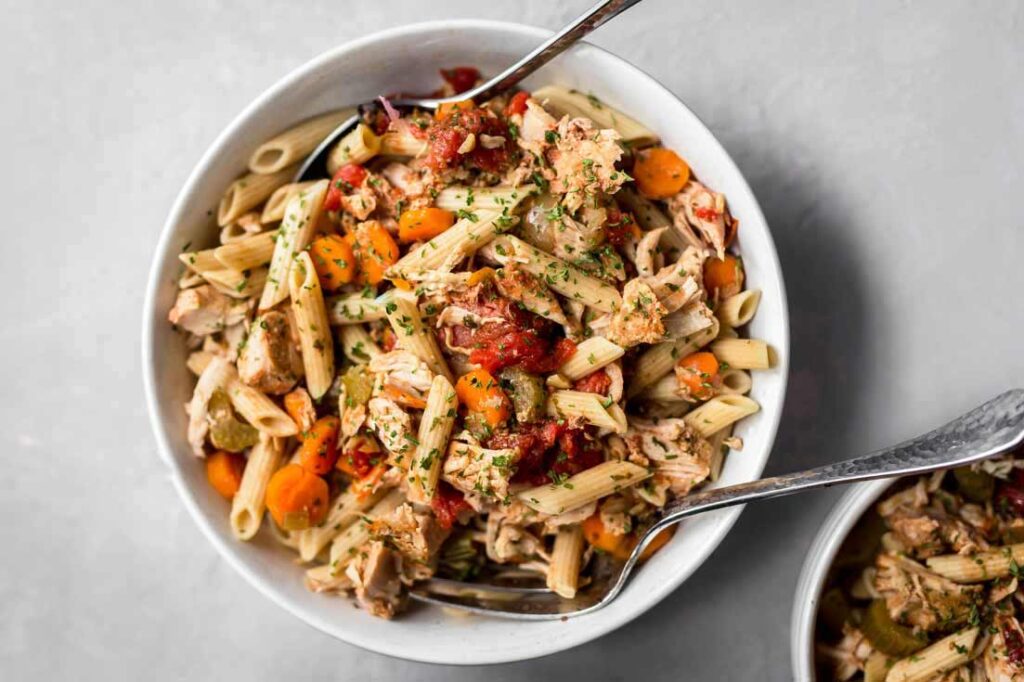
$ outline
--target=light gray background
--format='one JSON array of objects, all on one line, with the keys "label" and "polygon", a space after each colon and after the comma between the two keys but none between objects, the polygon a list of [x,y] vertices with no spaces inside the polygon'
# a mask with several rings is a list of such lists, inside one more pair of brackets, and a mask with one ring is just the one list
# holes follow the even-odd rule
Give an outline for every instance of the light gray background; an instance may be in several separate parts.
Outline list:
[{"label": "light gray background", "polygon": [[[485,670],[414,665],[359,650],[314,631],[267,601],[231,572],[187,516],[154,449],[139,377],[139,334],[143,287],[156,239],[173,198],[205,148],[239,110],[287,71],[340,42],[395,24],[447,17],[492,17],[556,28],[590,2],[394,1],[247,2],[24,2],[0,7],[3,239],[0,243],[0,448],[0,678],[9,679],[276,679],[444,680],[635,679],[780,680],[790,678],[788,628],[794,585],[807,545],[839,492],[804,495],[750,509],[702,570],[663,603],[628,626],[589,645],[544,659]],[[1015,2],[761,2],[757,0],[646,0],[592,38],[660,79],[705,120],[737,161],[763,205],[785,268],[793,323],[792,376],[786,414],[768,472],[782,472],[862,452],[917,433],[1024,379],[1022,344],[1024,138],[1024,10]]]}]

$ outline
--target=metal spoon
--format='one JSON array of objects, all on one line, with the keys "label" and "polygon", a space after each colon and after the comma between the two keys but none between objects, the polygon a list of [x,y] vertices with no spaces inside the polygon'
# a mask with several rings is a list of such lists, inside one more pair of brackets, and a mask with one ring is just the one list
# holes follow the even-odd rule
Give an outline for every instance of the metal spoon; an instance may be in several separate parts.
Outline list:
[{"label": "metal spoon", "polygon": [[[523,58],[486,82],[468,91],[446,98],[415,98],[399,99],[390,103],[397,110],[435,110],[442,104],[466,100],[485,101],[513,87],[580,39],[622,12],[637,4],[641,0],[601,0]],[[358,125],[362,118],[358,113],[341,124],[315,149],[301,166],[294,179],[298,182],[326,176],[326,160],[333,145]],[[370,103],[360,106],[361,110],[375,105]]]},{"label": "metal spoon", "polygon": [[660,531],[688,517],[707,511],[839,484],[924,473],[969,464],[1012,450],[1024,441],[1024,388],[1007,392],[935,430],[895,446],[860,457],[807,470],[728,487],[703,491],[674,500],[665,507],[660,518],[642,537],[628,559],[624,563],[604,554],[596,556],[592,580],[571,599],[565,599],[544,588],[470,583],[433,579],[413,588],[412,596],[421,601],[485,614],[524,620],[542,620],[582,615],[600,609],[619,595],[644,550]]}]

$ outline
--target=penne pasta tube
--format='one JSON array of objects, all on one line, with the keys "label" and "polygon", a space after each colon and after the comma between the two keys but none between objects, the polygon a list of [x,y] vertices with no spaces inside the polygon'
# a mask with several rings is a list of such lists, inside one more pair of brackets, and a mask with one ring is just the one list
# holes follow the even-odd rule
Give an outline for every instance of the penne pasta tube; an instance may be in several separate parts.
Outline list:
[{"label": "penne pasta tube", "polygon": [[625,352],[623,348],[603,337],[595,336],[581,342],[572,356],[558,368],[558,373],[570,381],[578,380],[608,365],[622,357]]},{"label": "penne pasta tube", "polygon": [[213,352],[200,350],[190,353],[186,363],[189,370],[198,377],[205,371],[205,369],[217,355]]},{"label": "penne pasta tube", "polygon": [[543,87],[532,92],[533,97],[559,114],[566,114],[572,117],[583,117],[591,119],[599,128],[611,128],[619,132],[623,142],[633,146],[644,146],[656,143],[659,138],[653,131],[631,117],[611,107],[592,94],[552,85]]},{"label": "penne pasta tube", "polygon": [[715,324],[715,318],[703,302],[698,301],[679,310],[663,318],[666,337],[673,339],[690,338]]},{"label": "penne pasta tube", "polygon": [[720,302],[715,312],[724,327],[734,328],[742,326],[750,322],[757,310],[761,296],[760,290],[745,290]]},{"label": "penne pasta tube", "polygon": [[333,176],[339,168],[347,164],[363,164],[381,152],[381,139],[364,123],[359,123],[357,127],[336,143],[330,152],[326,163],[329,174]]},{"label": "penne pasta tube", "polygon": [[367,521],[391,513],[406,501],[401,491],[392,489],[368,511],[366,515],[350,525],[333,538],[330,549],[329,559],[332,575],[337,576],[342,574],[346,565],[356,554],[360,547],[366,544],[370,539]]},{"label": "penne pasta tube", "polygon": [[261,433],[259,442],[250,450],[238,490],[232,501],[232,506],[229,518],[232,531],[236,538],[245,541],[252,539],[259,530],[264,515],[266,489],[270,479],[281,463],[283,453],[280,440]]},{"label": "penne pasta tube", "polygon": [[611,408],[619,407],[609,399],[595,393],[567,390],[560,390],[551,394],[548,399],[547,410],[549,415],[563,418],[580,417],[588,423],[611,430],[616,433],[625,433],[628,427],[625,416],[620,407],[617,411]]},{"label": "penne pasta tube", "polygon": [[242,382],[239,378],[236,370],[232,366],[231,375],[227,388],[227,392],[234,408],[248,423],[264,434],[275,437],[285,437],[295,435],[299,432],[295,423],[287,413],[262,392]]},{"label": "penne pasta tube", "polygon": [[286,167],[303,160],[321,144],[329,134],[341,124],[356,114],[356,110],[351,108],[329,112],[309,119],[266,141],[255,150],[249,161],[249,168],[253,173],[264,174],[276,173]]},{"label": "penne pasta tube", "polygon": [[341,327],[340,334],[344,355],[352,362],[356,364],[367,364],[372,358],[382,354],[382,351],[370,335],[363,325],[346,325]]},{"label": "penne pasta tube", "polygon": [[273,254],[275,234],[272,230],[232,241],[214,249],[214,256],[223,268],[232,270],[241,271],[261,266],[269,263]]},{"label": "penne pasta tube", "polygon": [[194,454],[198,457],[205,457],[204,445],[209,428],[207,419],[209,403],[214,393],[219,390],[228,388],[235,374],[233,366],[221,357],[215,356],[207,362],[200,375],[194,388],[192,396],[187,408],[189,419],[187,431],[187,439],[191,446]]},{"label": "penne pasta tube", "polygon": [[353,296],[341,296],[328,298],[325,302],[328,312],[328,318],[331,325],[355,325],[367,322],[385,319],[386,315],[383,303],[378,299],[364,297],[360,295]]},{"label": "penne pasta tube", "polygon": [[579,575],[581,567],[584,541],[582,528],[578,523],[559,527],[553,546],[547,578],[547,587],[563,598],[570,599],[575,597],[579,582]]},{"label": "penne pasta tube", "polygon": [[407,274],[422,271],[436,270],[442,272],[449,272],[465,258],[492,240],[497,234],[500,228],[499,223],[507,221],[499,210],[481,210],[459,220],[451,227],[436,237],[413,249],[388,269],[387,276],[392,279],[397,278],[408,279]]},{"label": "penne pasta tube", "polygon": [[725,394],[746,395],[752,389],[752,380],[750,374],[743,370],[730,368],[721,373],[721,392]]},{"label": "penne pasta tube", "polygon": [[739,338],[739,334],[734,328],[726,326],[720,326],[718,334],[716,338],[721,339],[725,338],[728,339],[732,339]]},{"label": "penne pasta tube", "polygon": [[465,210],[470,211],[485,209],[502,211],[506,206],[515,205],[523,197],[528,196],[534,191],[535,186],[531,184],[516,187],[508,186],[501,186],[478,188],[463,186],[451,186],[441,190],[433,202],[435,207],[453,211]]},{"label": "penne pasta tube", "polygon": [[725,457],[729,449],[724,442],[732,433],[732,424],[712,434],[708,439],[708,442],[711,447],[711,454],[709,462],[709,480],[713,482],[719,480]]},{"label": "penne pasta tube", "polygon": [[319,525],[295,533],[297,549],[301,560],[305,562],[313,561],[322,550],[343,530],[359,519],[363,512],[373,506],[383,497],[388,490],[382,487],[370,494],[359,494],[347,489],[336,497],[323,522]]},{"label": "penne pasta tube", "polygon": [[242,215],[265,201],[278,188],[290,182],[298,167],[293,165],[273,173],[267,174],[259,174],[251,173],[235,181],[229,186],[221,200],[218,207],[217,217],[218,225],[222,227],[234,221]]},{"label": "penne pasta tube", "polygon": [[417,503],[428,504],[434,495],[440,474],[442,462],[447,452],[448,441],[457,416],[458,402],[454,388],[449,380],[439,373],[433,380],[426,399],[426,405],[419,425],[418,440],[413,461],[410,467],[409,498]]},{"label": "penne pasta tube", "polygon": [[289,201],[301,192],[306,190],[315,185],[317,181],[305,181],[307,182],[292,183],[286,184],[279,188],[269,197],[264,206],[260,218],[260,222],[264,224],[281,221],[285,214],[286,207]]},{"label": "penne pasta tube", "polygon": [[215,254],[216,249],[208,249],[201,251],[184,252],[179,255],[179,260],[188,268],[192,271],[198,274],[209,271],[219,270],[225,267],[216,259]]},{"label": "penne pasta tube", "polygon": [[661,343],[645,351],[636,361],[634,373],[626,392],[629,397],[635,396],[670,372],[677,361],[703,347],[717,336],[719,327],[717,320],[713,318],[711,326],[690,337],[685,337],[672,342]]},{"label": "penne pasta tube", "polygon": [[1024,543],[1000,547],[971,555],[946,555],[930,557],[926,561],[928,568],[935,573],[959,583],[970,583],[983,582],[1009,576],[1015,565],[1024,564]]},{"label": "penne pasta tube", "polygon": [[396,131],[387,131],[380,139],[380,146],[379,153],[386,156],[419,157],[427,151],[427,142],[415,136],[407,129],[401,129]]},{"label": "penne pasta tube", "polygon": [[201,276],[222,293],[234,298],[245,299],[253,296],[263,289],[267,280],[268,272],[267,268],[260,268],[250,271],[241,271],[226,269],[204,271]]},{"label": "penne pasta tube", "polygon": [[638,396],[644,400],[661,402],[666,403],[684,403],[689,402],[681,389],[678,379],[674,373],[670,373],[665,376],[656,382],[644,391]]},{"label": "penne pasta tube", "polygon": [[445,377],[451,384],[453,380],[451,372],[441,352],[436,338],[432,330],[424,324],[415,294],[395,289],[383,295],[385,312],[389,322],[397,337],[397,345],[423,360],[434,373]]},{"label": "penne pasta tube", "polygon": [[737,395],[720,395],[709,400],[685,415],[684,421],[702,436],[706,438],[747,416],[756,413],[760,408],[757,402],[745,396]]},{"label": "penne pasta tube", "polygon": [[980,631],[978,626],[957,632],[938,641],[926,648],[896,662],[889,671],[885,682],[924,682],[964,664],[971,660],[973,649]]},{"label": "penne pasta tube", "polygon": [[334,346],[319,280],[309,253],[304,251],[298,255],[290,273],[289,289],[296,330],[299,340],[308,391],[315,401],[326,393],[334,379]]},{"label": "penne pasta tube", "polygon": [[543,485],[520,492],[518,496],[523,503],[536,511],[547,514],[556,515],[574,510],[608,495],[627,488],[651,476],[652,472],[645,468],[624,460],[611,460],[579,473],[557,484]]},{"label": "penne pasta tube", "polygon": [[259,310],[266,310],[276,305],[288,297],[290,284],[288,275],[297,254],[304,250],[311,241],[321,214],[324,197],[328,188],[328,181],[322,179],[308,189],[301,191],[288,203],[282,223],[277,235],[274,251],[270,263],[267,281],[259,303]]},{"label": "penne pasta tube", "polygon": [[511,235],[505,235],[494,240],[487,248],[485,255],[504,264],[515,261],[527,271],[541,278],[549,288],[567,298],[578,301],[603,312],[613,312],[621,303],[621,296],[616,288],[599,279],[588,275],[578,268],[527,243]]},{"label": "penne pasta tube", "polygon": [[726,338],[714,341],[711,345],[711,350],[719,361],[725,363],[730,367],[740,369],[767,369],[771,367],[771,357],[769,348],[766,342],[756,339]]},{"label": "penne pasta tube", "polygon": [[242,215],[238,220],[223,227],[220,232],[219,238],[220,244],[227,244],[231,242],[246,238],[262,231],[262,225],[259,220],[259,216],[255,211]]}]

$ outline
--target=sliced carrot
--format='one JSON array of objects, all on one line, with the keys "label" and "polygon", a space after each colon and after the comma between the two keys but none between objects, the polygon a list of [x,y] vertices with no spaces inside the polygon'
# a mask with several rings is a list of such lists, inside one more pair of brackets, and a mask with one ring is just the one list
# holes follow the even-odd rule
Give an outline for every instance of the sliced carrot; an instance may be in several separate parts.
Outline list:
[{"label": "sliced carrot", "polygon": [[395,286],[397,288],[403,291],[414,291],[414,285],[407,280],[399,278],[394,278],[390,280]]},{"label": "sliced carrot", "polygon": [[423,399],[409,394],[394,387],[388,384],[383,390],[382,395],[392,400],[400,405],[414,409],[425,409],[426,403]]},{"label": "sliced carrot", "polygon": [[298,455],[300,464],[309,471],[317,475],[323,475],[329,472],[334,466],[337,459],[337,440],[340,427],[340,420],[334,416],[327,416],[316,421],[310,430],[302,434],[302,441],[299,448]]},{"label": "sliced carrot", "polygon": [[672,150],[660,147],[638,152],[633,171],[638,190],[645,196],[652,199],[665,199],[672,196],[681,191],[688,181],[690,176],[690,170],[688,164]]},{"label": "sliced carrot", "polygon": [[585,540],[592,546],[597,549],[605,552],[620,560],[626,560],[632,552],[632,546],[629,542],[629,535],[617,535],[608,531],[601,520],[599,511],[595,513],[582,522],[582,528]]},{"label": "sliced carrot", "polygon": [[315,408],[313,406],[312,400],[307,391],[302,388],[297,388],[285,395],[283,401],[285,410],[295,423],[300,432],[305,431],[311,428],[316,418]]},{"label": "sliced carrot", "polygon": [[676,375],[681,386],[687,390],[690,396],[699,400],[706,400],[714,396],[721,381],[719,373],[720,368],[717,359],[712,353],[704,351],[690,354],[677,362]]},{"label": "sliced carrot", "polygon": [[388,467],[386,463],[380,463],[372,468],[367,475],[353,482],[350,489],[356,496],[360,500],[364,499],[371,494],[382,478]]},{"label": "sliced carrot", "polygon": [[489,426],[496,427],[508,419],[510,412],[509,401],[499,384],[490,373],[483,369],[478,369],[461,376],[456,385],[456,393],[460,401],[470,410],[481,414]]},{"label": "sliced carrot", "polygon": [[461,110],[468,110],[474,108],[474,103],[470,100],[461,100],[463,101],[441,103],[435,111],[435,120],[443,120],[456,111]]},{"label": "sliced carrot", "polygon": [[727,253],[723,259],[709,258],[704,265],[704,286],[711,298],[723,299],[736,294],[742,290],[744,274],[739,259]]},{"label": "sliced carrot", "polygon": [[402,213],[399,219],[399,240],[405,242],[426,241],[442,233],[451,227],[455,221],[455,214],[451,211],[434,207],[411,209]]},{"label": "sliced carrot", "polygon": [[473,272],[467,281],[467,286],[472,286],[481,282],[495,278],[496,272],[493,268],[488,267],[484,267]]},{"label": "sliced carrot", "polygon": [[345,237],[353,247],[354,254],[359,264],[359,272],[357,282],[375,285],[383,280],[386,269],[397,261],[399,256],[399,248],[388,231],[378,221],[367,221],[357,226],[354,233]]},{"label": "sliced carrot", "polygon": [[288,531],[301,530],[319,524],[324,518],[328,510],[329,490],[327,483],[320,477],[308,471],[298,464],[289,464],[275,472],[268,483],[265,498],[267,508],[278,526]]},{"label": "sliced carrot", "polygon": [[337,235],[327,235],[313,241],[310,247],[310,254],[321,285],[325,290],[334,291],[344,285],[354,281],[356,274],[356,263],[351,246],[341,237]]},{"label": "sliced carrot", "polygon": [[678,526],[674,525],[666,528],[657,534],[643,551],[639,557],[641,561],[647,560],[665,545],[674,535]]},{"label": "sliced carrot", "polygon": [[241,455],[220,450],[210,455],[206,461],[206,473],[208,482],[220,495],[229,500],[233,499],[239,488],[246,463],[245,458]]}]

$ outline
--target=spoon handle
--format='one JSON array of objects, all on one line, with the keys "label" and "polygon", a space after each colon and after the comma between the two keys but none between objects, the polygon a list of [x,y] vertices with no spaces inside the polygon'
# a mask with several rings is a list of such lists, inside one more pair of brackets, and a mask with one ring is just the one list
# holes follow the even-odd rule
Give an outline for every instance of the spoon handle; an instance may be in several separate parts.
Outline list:
[{"label": "spoon handle", "polygon": [[892,447],[863,456],[811,469],[685,496],[667,505],[661,518],[655,526],[659,529],[701,512],[838,484],[921,473],[964,465],[1009,451],[1024,441],[1024,389],[1015,389],[1006,392],[943,426],[928,433]]},{"label": "spoon handle", "polygon": [[485,101],[514,86],[583,37],[609,20],[641,1],[639,0],[601,0],[588,10],[520,60],[490,80],[474,89],[449,99],[454,100],[472,99],[478,101]]}]

